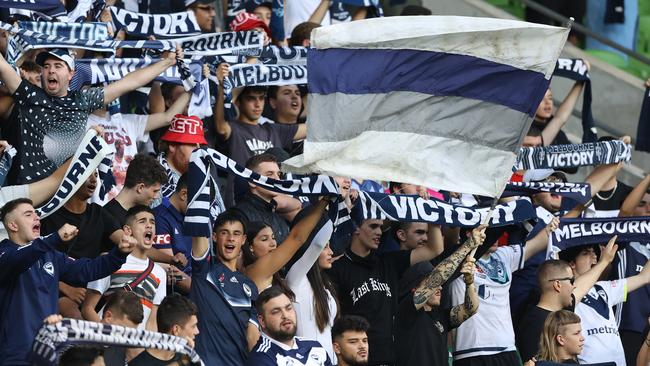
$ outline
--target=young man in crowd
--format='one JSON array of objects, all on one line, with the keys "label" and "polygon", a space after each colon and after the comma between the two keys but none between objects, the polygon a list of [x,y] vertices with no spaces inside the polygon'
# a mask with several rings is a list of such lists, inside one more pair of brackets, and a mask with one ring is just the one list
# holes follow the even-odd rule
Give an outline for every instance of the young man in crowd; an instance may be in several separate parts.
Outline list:
[{"label": "young man in crowd", "polygon": [[[458,327],[455,341],[454,366],[464,366],[478,364],[492,366],[520,364],[519,356],[516,350],[514,332],[510,309],[509,291],[512,278],[512,273],[520,269],[528,258],[547,248],[548,235],[557,228],[559,220],[555,217],[549,224],[534,237],[525,242],[525,247],[521,244],[504,246],[499,247],[496,240],[483,255],[477,259],[474,277],[475,286],[478,290],[479,300],[479,308],[477,312]],[[452,282],[452,305],[457,305],[463,302],[466,297],[466,285],[460,277]]]},{"label": "young man in crowd", "polygon": [[144,321],[138,328],[156,331],[156,314],[158,306],[166,294],[166,284],[167,276],[164,270],[147,257],[147,251],[152,247],[155,235],[155,218],[152,210],[148,206],[139,205],[129,209],[123,229],[127,235],[134,237],[137,242],[132,252],[119,270],[112,274],[96,281],[87,284],[88,291],[82,307],[82,314],[86,320],[99,321],[99,314],[105,302],[105,297],[112,292],[123,289],[134,292],[140,297],[144,313]]},{"label": "young man in crowd", "polygon": [[[452,254],[443,260],[434,268],[430,262],[421,262],[409,268],[405,273],[400,283],[400,293],[399,306],[395,320],[395,346],[398,365],[415,365],[446,364],[448,360],[447,336],[450,330],[456,328],[466,320],[476,313],[479,305],[478,295],[474,286],[475,259],[467,256],[471,251],[481,245],[485,239],[484,228],[480,227],[474,230],[471,238],[462,245]],[[465,298],[463,303],[446,309],[441,307],[442,287],[466,258],[460,271],[463,276],[463,281],[465,285]]]},{"label": "young man in crowd", "polygon": [[350,246],[342,258],[334,262],[328,274],[338,290],[341,313],[357,315],[367,318],[371,326],[368,333],[371,350],[369,357],[369,364],[395,363],[395,357],[392,337],[394,333],[393,320],[397,307],[397,295],[399,280],[408,267],[417,263],[430,260],[434,258],[442,244],[432,240],[427,245],[411,250],[386,253],[376,253],[382,233],[382,220],[368,219],[363,221],[353,234]]},{"label": "young man in crowd", "polygon": [[[168,198],[164,198],[161,204],[154,209],[156,224],[156,238],[153,247],[161,253],[171,258],[191,258],[192,241],[190,237],[183,234],[183,223],[188,204],[187,181],[187,173],[181,176],[176,185],[176,190],[172,196]],[[179,288],[184,294],[189,294],[191,283],[191,262],[182,263],[181,261],[171,262],[172,266],[168,266],[168,270],[174,280],[172,284],[174,288]]]},{"label": "young man in crowd", "polygon": [[42,74],[43,89],[33,85],[28,81],[24,81],[4,59],[0,56],[0,78],[12,94],[19,111],[19,122],[21,126],[21,136],[22,146],[15,147],[19,150],[17,166],[19,166],[18,185],[42,179],[49,175],[69,157],[73,155],[85,131],[88,116],[92,111],[101,108],[120,96],[148,83],[167,69],[176,64],[176,57],[183,57],[181,50],[177,48],[178,53],[166,52],[161,61],[131,73],[122,79],[103,87],[93,87],[79,91],[69,92],[69,85],[75,70],[74,58],[64,49],[51,50],[39,54],[36,61],[43,67]]},{"label": "young man in crowd", "polygon": [[[102,315],[101,323],[106,324],[123,326],[129,328],[136,328],[143,323],[144,318],[144,314],[140,299],[134,292],[122,290],[112,292],[107,298]],[[111,346],[104,349],[104,360],[106,366],[124,366],[128,354],[132,358],[135,350],[117,346]]]},{"label": "young man in crowd", "polygon": [[56,232],[45,237],[40,237],[40,219],[29,199],[18,199],[6,203],[2,209],[0,216],[10,238],[0,242],[0,321],[0,365],[30,365],[27,359],[33,340],[45,317],[58,312],[58,285],[59,279],[73,286],[79,286],[107,275],[119,268],[124,261],[126,256],[133,248],[133,238],[124,237],[118,246],[105,255],[92,259],[83,259],[73,260],[63,253],[55,249],[60,242],[73,240],[78,232],[77,228],[69,224],[64,225]]},{"label": "young man in crowd", "polygon": [[[108,252],[115,244],[119,243],[124,233],[115,218],[96,203],[88,203],[98,185],[97,173],[93,172],[83,185],[79,188],[65,204],[42,221],[42,232],[46,235],[57,231],[67,223],[78,227],[78,233],[74,239],[57,245],[57,249],[73,259],[86,258],[96,258],[102,253]],[[59,306],[62,316],[81,319],[81,313],[79,308],[84,299],[86,291],[84,287],[72,287],[61,281],[59,288],[62,295],[59,300]]]},{"label": "young man in crowd", "polygon": [[[163,299],[158,309],[157,316],[157,322],[158,332],[184,338],[189,341],[189,345],[193,347],[195,336],[199,334],[197,312],[196,306],[188,299],[178,294],[171,294]],[[181,362],[185,356],[182,354],[171,351],[160,349],[146,349],[135,358],[129,362],[129,366],[163,366],[168,365],[173,362]]]},{"label": "young man in crowd", "polygon": [[246,365],[255,366],[290,366],[298,364],[313,366],[328,366],[332,365],[326,351],[318,341],[296,337],[297,324],[296,320],[297,316],[291,300],[280,286],[271,286],[260,293],[255,303],[258,314],[258,320],[262,330],[262,334],[259,341],[250,354]]},{"label": "young man in crowd", "polygon": [[185,6],[187,10],[193,12],[202,33],[210,33],[214,32],[214,18],[216,15],[216,11],[214,1],[210,0],[185,0]]},{"label": "young man in crowd", "polygon": [[[650,261],[647,261],[640,273],[631,277],[610,281],[600,281],[595,284],[575,307],[575,313],[580,316],[585,339],[583,351],[578,357],[579,363],[597,363],[614,361],[617,366],[626,366],[625,355],[613,310],[614,306],[625,301],[628,294],[650,284]],[[560,258],[568,262],[573,270],[573,275],[577,278],[586,274],[599,262],[594,247],[582,247],[570,248],[560,252]],[[609,261],[613,259],[613,253]]]},{"label": "young man in crowd", "polygon": [[245,225],[238,215],[226,211],[218,216],[214,224],[213,238],[215,257],[211,258],[208,237],[192,237],[192,283],[190,297],[196,305],[200,315],[198,327],[201,331],[196,338],[196,350],[207,365],[245,365],[249,350],[257,341],[259,337],[257,318],[253,302],[257,297],[257,288],[253,282],[237,270],[237,262],[243,245],[246,240]]},{"label": "young man in crowd", "polygon": [[[239,201],[233,210],[239,213],[247,222],[256,221],[260,221],[269,224],[273,230],[277,242],[282,243],[289,233],[289,225],[283,216],[276,212],[277,204],[275,198],[282,195],[251,183],[248,183],[249,190]],[[274,179],[280,179],[280,168],[274,155],[267,153],[251,157],[246,163],[247,168],[263,176]],[[300,202],[296,200],[296,208],[300,209]]]},{"label": "young man in crowd", "polygon": [[332,328],[332,336],[333,348],[338,360],[338,366],[359,366],[368,364],[368,354],[369,350],[367,332],[370,326],[368,322],[363,317],[352,315],[344,315],[336,320]]},{"label": "young man in crowd", "polygon": [[541,292],[540,299],[536,306],[530,308],[520,320],[516,328],[516,337],[517,347],[524,362],[529,360],[538,354],[540,338],[546,318],[551,312],[566,309],[574,311],[576,306],[593,286],[613,259],[616,251],[614,247],[614,237],[603,251],[597,264],[581,276],[574,276],[571,266],[563,260],[547,260],[538,268],[538,285]]}]

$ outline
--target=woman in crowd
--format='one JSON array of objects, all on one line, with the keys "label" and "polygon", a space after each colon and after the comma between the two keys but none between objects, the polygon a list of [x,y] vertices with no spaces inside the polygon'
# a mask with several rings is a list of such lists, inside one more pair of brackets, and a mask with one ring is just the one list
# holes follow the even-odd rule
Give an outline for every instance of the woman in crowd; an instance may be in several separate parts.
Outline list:
[{"label": "woman in crowd", "polygon": [[[577,357],[582,351],[584,340],[581,327],[581,320],[579,316],[572,312],[567,310],[559,310],[549,314],[545,322],[540,341],[540,353],[537,360],[549,361],[566,364],[578,364]],[[526,366],[531,366],[535,364],[535,359],[526,362]]]}]

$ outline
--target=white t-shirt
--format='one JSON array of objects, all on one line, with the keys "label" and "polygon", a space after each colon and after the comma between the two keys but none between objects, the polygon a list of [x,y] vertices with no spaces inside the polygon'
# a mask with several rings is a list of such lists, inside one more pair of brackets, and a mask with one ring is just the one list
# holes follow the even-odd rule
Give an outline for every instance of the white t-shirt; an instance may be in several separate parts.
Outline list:
[{"label": "white t-shirt", "polygon": [[[166,295],[166,273],[159,264],[154,264],[153,269],[149,275],[133,289],[133,292],[140,297],[143,308],[144,316],[142,323],[138,327],[138,329],[144,329],[152,309],[153,305],[159,305]],[[130,283],[142,273],[148,267],[149,259],[140,259],[130,254],[121,268],[110,276],[88,283],[87,288],[99,292],[101,295],[110,290],[122,289],[128,283]]]},{"label": "white t-shirt", "polygon": [[[480,258],[476,263],[474,286],[477,290],[479,298],[479,307],[477,313],[461,324],[457,330],[454,356],[454,360],[483,355],[489,355],[516,350],[515,339],[510,310],[509,295],[513,272],[523,267],[524,261],[524,248],[519,245],[499,247],[487,260]],[[452,305],[454,306],[464,303],[465,291],[466,287],[461,276],[452,282]]]},{"label": "white t-shirt", "polygon": [[105,196],[103,201],[99,197],[99,187],[95,192],[92,201],[101,205],[105,204],[116,196],[120,192],[123,187],[127,169],[130,162],[138,152],[137,143],[148,141],[149,135],[145,131],[148,117],[147,115],[127,114],[117,114],[110,116],[107,112],[106,117],[100,117],[93,114],[89,115],[87,126],[89,128],[94,125],[101,125],[104,129],[103,139],[116,150],[113,159],[113,174],[116,184],[110,192]]},{"label": "white t-shirt", "polygon": [[[285,0],[284,26],[286,38],[290,38],[293,29],[299,24],[308,21],[311,16],[321,2],[321,0]],[[323,19],[321,26],[331,25],[329,10]]]},{"label": "white t-shirt", "polygon": [[575,312],[581,319],[582,334],[585,340],[582,352],[578,357],[580,363],[591,363],[616,362],[616,366],[626,366],[624,351],[613,311],[613,306],[625,301],[627,293],[627,286],[626,279],[612,281],[601,281],[596,283],[576,306]]}]

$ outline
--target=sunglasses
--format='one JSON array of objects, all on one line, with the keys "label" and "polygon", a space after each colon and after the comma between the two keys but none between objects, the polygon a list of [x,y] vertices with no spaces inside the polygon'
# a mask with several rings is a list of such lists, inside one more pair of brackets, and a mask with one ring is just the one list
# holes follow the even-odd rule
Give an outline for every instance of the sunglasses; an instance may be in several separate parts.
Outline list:
[{"label": "sunglasses", "polygon": [[561,278],[547,280],[550,282],[555,281],[569,281],[571,285],[574,285],[575,281],[575,277],[564,277],[566,278]]}]

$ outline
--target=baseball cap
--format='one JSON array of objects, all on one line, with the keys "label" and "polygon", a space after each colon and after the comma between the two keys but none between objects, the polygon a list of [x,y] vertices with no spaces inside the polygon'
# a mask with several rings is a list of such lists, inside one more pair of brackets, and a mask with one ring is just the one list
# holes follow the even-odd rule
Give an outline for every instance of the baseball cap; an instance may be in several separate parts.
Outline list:
[{"label": "baseball cap", "polygon": [[75,69],[75,63],[74,59],[67,49],[58,49],[51,49],[47,51],[39,53],[35,60],[37,64],[43,67],[45,62],[47,58],[51,56],[59,59],[65,62],[71,71]]},{"label": "baseball cap", "polygon": [[550,177],[555,177],[560,179],[564,183],[569,182],[565,173],[560,171],[556,171],[552,169],[532,169],[528,170],[524,173],[523,180],[525,182],[539,182],[546,181]]},{"label": "baseball cap", "polygon": [[413,289],[428,275],[433,271],[434,267],[430,262],[426,261],[425,262],[421,262],[409,267],[400,280],[399,286],[400,290],[399,297],[401,298],[405,296]]},{"label": "baseball cap", "polygon": [[197,4],[201,4],[212,5],[214,4],[214,0],[185,0],[184,5],[185,3],[185,7],[188,7],[196,3]]},{"label": "baseball cap", "polygon": [[247,12],[240,12],[230,24],[230,29],[233,31],[246,31],[254,29],[259,27],[263,29],[270,38],[271,36],[271,32],[267,25],[255,15]]},{"label": "baseball cap", "polygon": [[195,116],[188,116],[177,114],[172,120],[168,129],[160,140],[185,144],[195,144],[208,145],[204,135],[203,123],[201,119]]}]

